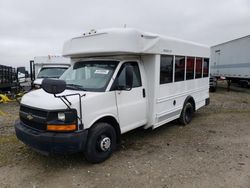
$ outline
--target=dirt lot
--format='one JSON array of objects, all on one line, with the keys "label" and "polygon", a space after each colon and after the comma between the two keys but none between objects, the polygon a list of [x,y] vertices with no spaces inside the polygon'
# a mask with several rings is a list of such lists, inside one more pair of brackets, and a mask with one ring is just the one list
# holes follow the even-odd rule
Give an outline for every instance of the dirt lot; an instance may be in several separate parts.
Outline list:
[{"label": "dirt lot", "polygon": [[0,187],[234,187],[250,187],[250,89],[239,90],[234,88],[231,92],[227,92],[225,88],[221,86],[216,93],[211,93],[211,104],[197,112],[192,123],[185,127],[178,126],[175,122],[159,128],[153,131],[138,129],[123,136],[121,148],[108,160],[101,164],[93,165],[86,162],[81,154],[77,154],[68,156],[43,156],[36,153],[24,145],[15,138],[13,127],[14,120],[18,117],[18,105],[14,103],[4,104],[0,104]]}]

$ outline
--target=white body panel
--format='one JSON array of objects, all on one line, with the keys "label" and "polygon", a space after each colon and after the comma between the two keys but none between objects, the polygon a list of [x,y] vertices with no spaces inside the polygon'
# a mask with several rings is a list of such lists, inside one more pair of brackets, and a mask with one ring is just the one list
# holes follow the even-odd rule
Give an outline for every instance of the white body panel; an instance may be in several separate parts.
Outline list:
[{"label": "white body panel", "polygon": [[207,51],[207,47],[202,45],[191,42],[150,33],[128,28],[124,28],[120,29],[111,29],[101,30],[97,32],[87,33],[79,37],[71,39],[64,44],[63,52],[63,56],[74,57],[98,56],[103,55],[110,55],[133,54],[173,54],[184,55],[193,54],[193,56],[197,56],[206,57],[208,52]]},{"label": "white body panel", "polygon": [[[117,109],[115,98],[115,92],[87,92],[70,90],[66,90],[58,96],[76,93],[80,93],[82,95],[86,95],[82,99],[82,103],[83,107],[82,109],[83,119],[83,123],[85,126],[85,128],[89,128],[93,123],[102,117],[111,116],[118,120]],[[41,89],[39,89],[30,92],[24,95],[21,102],[22,104],[30,106],[36,108],[48,110],[55,110],[66,109],[65,104],[58,98],[56,98],[52,95],[47,93]],[[79,96],[71,96],[67,99],[72,102],[71,108],[76,109],[80,117],[79,111],[80,113],[79,102]]]},{"label": "white body panel", "polygon": [[[82,99],[82,112],[84,128],[89,128],[98,120],[103,117],[110,116],[116,119],[120,127],[121,134],[141,126],[155,128],[179,117],[184,104],[185,99],[189,96],[193,97],[196,110],[205,105],[205,99],[209,98],[209,79],[208,77],[183,81],[164,84],[160,84],[160,68],[161,54],[190,56],[193,57],[200,57],[209,58],[209,48],[204,46],[188,42],[166,38],[146,33],[142,33],[136,30],[126,29],[122,29],[92,34],[88,36],[75,38],[65,43],[63,54],[71,58],[73,66],[75,62],[94,59],[102,60],[113,59],[120,61],[107,87],[105,92],[91,92],[67,90],[60,95],[75,93],[86,94]],[[112,91],[111,87],[115,79],[122,64],[127,61],[136,61],[139,65],[142,83],[142,87],[133,88],[129,91]],[[46,93],[42,89],[28,93],[22,97],[21,104],[49,110],[54,109],[65,109],[66,107],[64,103],[52,95]],[[71,108],[76,108],[79,116],[79,100],[77,96],[72,96],[67,98],[72,104]],[[142,97],[144,88],[146,96]],[[122,56],[116,54],[127,54]],[[172,104],[175,100],[176,104]],[[106,54],[106,57],[101,56]]]},{"label": "white body panel", "polygon": [[[209,97],[209,77],[204,78],[194,79],[186,81],[169,83],[165,84],[159,84],[160,72],[159,73],[160,67],[160,55],[147,55],[142,57],[145,69],[147,82],[148,110],[148,122],[145,128],[151,127],[155,128],[164,124],[180,117],[181,111],[183,107],[185,99],[189,96],[193,97],[196,104],[196,110],[205,105],[205,99]],[[176,104],[174,106],[174,100]]]},{"label": "white body panel", "polygon": [[211,72],[213,76],[219,76],[237,78],[244,78],[242,79],[250,78],[250,35],[248,36],[234,40],[224,43],[211,47]]},{"label": "white body panel", "polygon": [[[155,113],[156,122],[154,127],[157,127],[180,117],[180,116],[185,100],[188,96],[192,96],[194,99],[196,106],[195,105],[196,110],[205,105],[205,99],[210,97],[209,96],[209,78],[202,78],[198,79],[190,80],[183,82],[176,82],[168,84],[164,84],[159,86],[159,90],[156,101],[156,115]],[[174,106],[174,102],[175,100],[176,104]]]}]

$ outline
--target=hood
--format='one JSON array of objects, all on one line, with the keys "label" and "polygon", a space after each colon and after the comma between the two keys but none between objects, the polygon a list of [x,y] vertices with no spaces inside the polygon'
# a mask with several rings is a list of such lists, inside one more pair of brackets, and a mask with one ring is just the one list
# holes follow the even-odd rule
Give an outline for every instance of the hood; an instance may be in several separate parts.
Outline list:
[{"label": "hood", "polygon": [[[45,110],[49,110],[66,109],[67,108],[65,104],[62,102],[60,98],[56,98],[53,94],[46,93],[43,89],[36,89],[38,90],[34,90],[26,94],[22,97],[21,104],[36,108],[45,109]],[[78,93],[81,95],[86,95],[82,97],[82,102],[89,99],[103,94],[102,92],[89,92],[81,91],[69,90],[65,90],[63,93],[56,95],[59,96],[71,94],[75,94]],[[73,96],[70,96],[66,98],[71,102],[71,108],[75,108],[78,109],[79,105],[79,96],[77,95]]]}]

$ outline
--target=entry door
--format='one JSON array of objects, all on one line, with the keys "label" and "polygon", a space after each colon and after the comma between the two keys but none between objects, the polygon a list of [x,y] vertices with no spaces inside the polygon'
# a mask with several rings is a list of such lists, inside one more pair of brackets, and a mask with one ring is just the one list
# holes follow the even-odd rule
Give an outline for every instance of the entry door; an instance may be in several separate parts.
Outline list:
[{"label": "entry door", "polygon": [[146,122],[146,113],[147,111],[146,106],[146,102],[145,89],[143,86],[139,67],[137,62],[125,62],[121,67],[119,72],[117,76],[117,83],[122,86],[126,86],[125,67],[128,66],[132,66],[133,68],[133,86],[131,90],[127,91],[128,90],[115,91],[116,93],[117,106],[119,117],[119,121],[122,133],[130,130],[145,124]]}]

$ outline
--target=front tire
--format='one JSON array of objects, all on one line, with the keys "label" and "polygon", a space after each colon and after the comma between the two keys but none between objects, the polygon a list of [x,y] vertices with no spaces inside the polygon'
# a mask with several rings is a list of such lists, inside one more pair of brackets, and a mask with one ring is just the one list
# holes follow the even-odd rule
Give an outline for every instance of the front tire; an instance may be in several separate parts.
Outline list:
[{"label": "front tire", "polygon": [[194,113],[194,109],[193,105],[189,102],[187,102],[184,106],[181,113],[179,120],[182,125],[186,125],[190,123],[193,117]]},{"label": "front tire", "polygon": [[109,158],[112,154],[116,147],[116,133],[114,129],[110,124],[106,123],[97,123],[90,129],[87,143],[85,153],[85,157],[89,162],[94,163],[99,163],[104,161]]}]

